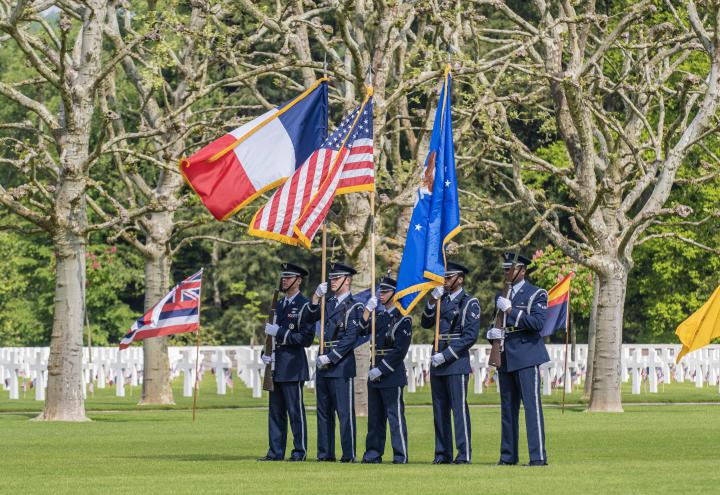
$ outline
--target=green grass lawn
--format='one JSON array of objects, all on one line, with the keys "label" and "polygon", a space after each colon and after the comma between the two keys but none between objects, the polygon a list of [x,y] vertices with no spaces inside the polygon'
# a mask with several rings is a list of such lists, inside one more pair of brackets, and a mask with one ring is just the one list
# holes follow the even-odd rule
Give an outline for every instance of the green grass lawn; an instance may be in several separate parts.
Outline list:
[{"label": "green grass lawn", "polygon": [[[645,386],[640,395],[631,395],[631,384],[623,384],[623,402],[627,404],[641,402],[720,402],[720,394],[717,386],[707,386],[697,389],[693,383],[686,382],[659,386],[659,394],[650,394]],[[228,394],[224,396],[216,395],[215,377],[208,373],[203,379],[198,407],[205,408],[261,407],[267,405],[267,396],[265,392],[262,399],[253,399],[251,392],[239,379],[235,379],[236,388],[232,389],[228,388]],[[140,387],[131,388],[126,386],[126,397],[122,398],[115,397],[115,387],[96,389],[86,402],[86,407],[89,411],[112,410],[135,410],[139,399]],[[44,403],[34,400],[34,390],[27,390],[24,399],[22,391],[20,400],[9,401],[9,393],[0,390],[0,412],[24,412],[41,411]],[[472,394],[473,383],[470,379],[468,400],[470,404],[499,404],[499,396],[494,384],[482,394]],[[186,409],[192,406],[192,398],[182,398],[182,379],[180,378],[173,383],[176,405],[166,407],[144,406],[143,409]],[[429,385],[418,389],[416,393],[406,393],[406,403],[416,405],[431,405]],[[566,404],[582,407],[581,390],[576,390],[566,396]],[[543,396],[543,402],[547,404],[561,404],[562,390],[556,388],[551,396]],[[306,405],[315,405],[315,398],[312,390],[306,389]]]},{"label": "green grass lawn", "polygon": [[[370,493],[381,494],[463,494],[467,493],[516,494],[595,493],[602,494],[717,493],[720,480],[718,453],[720,406],[630,406],[624,414],[590,414],[571,409],[562,414],[558,408],[546,409],[548,468],[496,467],[499,444],[499,409],[472,407],[473,464],[469,466],[430,466],[433,455],[432,411],[427,407],[408,408],[409,466],[316,463],[256,463],[255,458],[266,453],[266,411],[261,409],[201,410],[194,425],[188,411],[91,412],[92,423],[41,423],[29,421],[33,413],[0,413],[2,456],[0,492],[17,494],[114,493],[159,493],[328,494]],[[310,458],[315,456],[315,416],[308,411]],[[358,455],[362,454],[367,421],[358,418]],[[527,462],[527,451],[522,445],[521,462]]]}]

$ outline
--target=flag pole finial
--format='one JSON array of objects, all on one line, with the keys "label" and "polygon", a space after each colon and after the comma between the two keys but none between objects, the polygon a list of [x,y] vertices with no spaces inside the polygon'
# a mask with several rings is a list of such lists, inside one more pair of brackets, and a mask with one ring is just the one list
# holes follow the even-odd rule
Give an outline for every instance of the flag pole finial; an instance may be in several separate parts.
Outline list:
[{"label": "flag pole finial", "polygon": [[450,42],[449,44],[448,42],[447,49],[447,61],[445,69],[445,73],[447,74],[451,71],[452,63],[452,57],[455,50]]}]

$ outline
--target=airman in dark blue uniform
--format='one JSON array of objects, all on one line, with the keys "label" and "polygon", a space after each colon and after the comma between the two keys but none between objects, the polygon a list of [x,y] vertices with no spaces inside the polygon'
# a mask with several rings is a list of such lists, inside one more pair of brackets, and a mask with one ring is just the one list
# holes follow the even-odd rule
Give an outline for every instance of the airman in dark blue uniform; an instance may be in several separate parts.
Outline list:
[{"label": "airman in dark blue uniform", "polygon": [[[452,462],[462,464],[471,462],[472,455],[470,417],[466,398],[469,376],[471,372],[469,350],[477,340],[480,322],[480,306],[478,300],[466,292],[463,287],[465,276],[468,272],[467,268],[455,262],[448,262],[445,274],[444,286],[434,288],[426,308],[422,315],[421,324],[423,328],[435,328],[437,303],[440,298],[440,335],[438,351],[431,357],[431,388],[434,418],[435,436],[435,457],[432,464],[447,464]],[[453,444],[451,422],[451,412],[454,425],[455,442],[458,452],[453,461]]]},{"label": "airman in dark blue uniform", "polygon": [[263,356],[263,361],[267,364],[273,363],[273,391],[269,393],[269,449],[267,455],[259,460],[264,461],[283,460],[285,456],[288,418],[293,435],[293,449],[289,461],[305,461],[307,453],[307,425],[303,395],[304,382],[309,379],[308,364],[305,349],[312,344],[314,336],[314,327],[309,315],[309,300],[300,293],[300,286],[304,277],[309,274],[306,269],[291,263],[283,263],[281,275],[281,288],[286,296],[277,302],[275,322],[266,324],[265,333],[273,337],[274,349],[272,356]]},{"label": "airman in dark blue uniform", "polygon": [[[320,349],[317,361],[316,386],[318,438],[318,461],[335,461],[335,415],[339,419],[342,453],[341,462],[355,462],[356,452],[356,423],[354,394],[354,379],[356,372],[354,349],[357,335],[361,329],[364,307],[363,303],[355,299],[350,291],[352,276],[358,272],[347,264],[336,263],[331,265],[329,276],[333,297],[328,298],[325,304],[324,339],[324,349]],[[315,322],[320,320],[320,298],[327,293],[328,283],[323,281],[317,288],[309,308],[311,321]]]},{"label": "airman in dark blue uniform", "polygon": [[[396,287],[396,281],[389,277],[382,277],[379,284],[380,301],[385,310],[376,315],[375,366],[370,369],[368,375],[368,430],[366,438],[366,450],[362,459],[362,463],[381,463],[385,448],[387,423],[390,425],[391,443],[393,450],[393,464],[404,464],[408,462],[408,439],[403,396],[403,389],[407,384],[407,379],[404,361],[412,339],[412,319],[402,315],[392,302]],[[378,301],[376,297],[371,297],[366,306],[363,318],[365,332],[370,333],[370,314],[376,309]]]},{"label": "airman in dark blue uniform", "polygon": [[489,340],[503,338],[502,364],[497,372],[499,382],[501,402],[501,427],[502,435],[499,465],[514,465],[518,463],[519,411],[521,401],[524,408],[530,462],[529,466],[540,466],[547,465],[543,411],[541,401],[541,377],[539,366],[550,360],[543,339],[540,335],[545,322],[547,306],[547,292],[524,279],[532,260],[522,256],[515,257],[513,253],[505,253],[503,265],[506,271],[512,269],[513,258],[516,262],[515,271],[511,278],[514,282],[509,298],[499,293],[496,299],[496,308],[505,314],[506,329],[491,328],[486,335]]}]

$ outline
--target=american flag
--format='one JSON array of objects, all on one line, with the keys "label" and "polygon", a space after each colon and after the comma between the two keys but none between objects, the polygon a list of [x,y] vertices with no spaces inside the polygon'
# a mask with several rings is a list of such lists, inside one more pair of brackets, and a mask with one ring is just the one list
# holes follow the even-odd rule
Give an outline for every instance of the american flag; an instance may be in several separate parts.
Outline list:
[{"label": "american flag", "polygon": [[130,330],[123,338],[120,343],[120,350],[127,348],[133,342],[147,338],[188,332],[195,331],[199,328],[199,316],[201,293],[202,269],[177,285],[161,300],[155,305],[143,316],[136,321]]},{"label": "american flag", "polygon": [[346,116],[339,126],[325,141],[272,196],[266,205],[260,208],[250,223],[249,234],[294,245],[309,244],[325,217],[335,195],[353,192],[374,190],[372,97],[368,97],[363,103]]}]

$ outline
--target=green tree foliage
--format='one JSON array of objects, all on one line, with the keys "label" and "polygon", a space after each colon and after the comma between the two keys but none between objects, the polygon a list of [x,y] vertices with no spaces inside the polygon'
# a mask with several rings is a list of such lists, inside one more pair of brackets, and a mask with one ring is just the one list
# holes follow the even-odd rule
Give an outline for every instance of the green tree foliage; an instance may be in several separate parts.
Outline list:
[{"label": "green tree foliage", "polygon": [[[54,281],[54,260],[51,247],[40,237],[0,231],[0,259],[5,282],[0,286],[0,346],[45,346],[49,344],[52,326]],[[93,244],[88,247],[87,264],[88,277],[86,291],[87,313],[94,345],[116,344],[142,312],[142,266],[137,257],[128,247]]]},{"label": "green tree foliage", "polygon": [[53,294],[54,278],[51,248],[36,237],[22,236],[16,233],[0,231],[0,257],[4,281],[0,286],[0,346],[21,346],[48,345],[52,320]]}]

